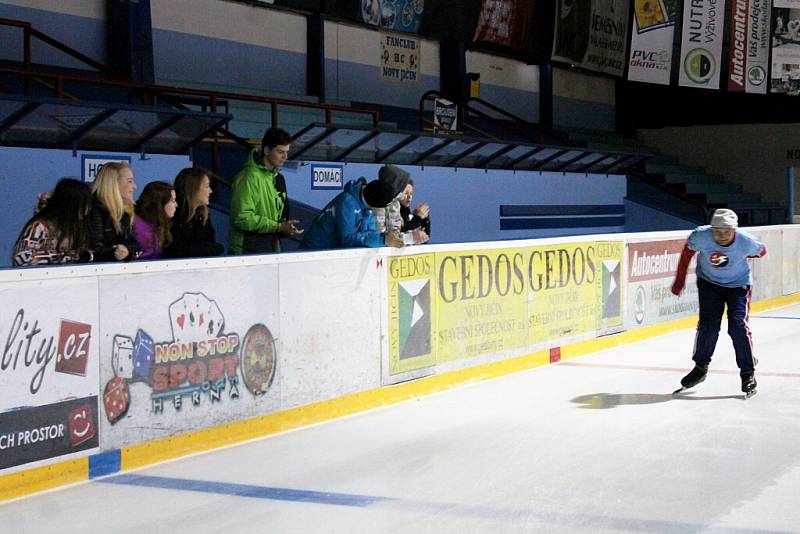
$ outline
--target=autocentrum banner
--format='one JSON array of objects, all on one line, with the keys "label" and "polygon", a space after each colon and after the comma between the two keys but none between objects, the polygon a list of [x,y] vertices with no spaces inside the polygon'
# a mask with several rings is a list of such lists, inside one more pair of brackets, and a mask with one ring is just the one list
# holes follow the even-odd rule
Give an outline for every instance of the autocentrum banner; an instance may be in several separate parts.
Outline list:
[{"label": "autocentrum banner", "polygon": [[725,0],[685,0],[683,11],[683,26],[680,63],[679,86],[694,87],[710,89],[719,89],[722,44],[724,24]]},{"label": "autocentrum banner", "polygon": [[628,243],[628,273],[626,303],[626,329],[659,323],[694,314],[698,312],[698,300],[694,273],[695,259],[690,264],[685,287],[680,297],[673,295],[671,291],[681,253],[686,242],[685,238],[650,242]]},{"label": "autocentrum banner", "polygon": [[770,92],[786,94],[796,96],[800,94],[800,0],[773,0],[772,19],[772,62]]},{"label": "autocentrum banner", "polygon": [[624,68],[628,29],[629,3],[624,0],[558,0],[556,4],[556,16],[552,59],[576,65],[586,69],[621,76]]},{"label": "autocentrum banner", "polygon": [[769,0],[733,0],[730,12],[731,42],[729,49],[728,91],[765,94],[767,89],[767,74],[770,46],[770,17]]},{"label": "autocentrum banner", "polygon": [[611,333],[622,329],[622,242],[603,241],[532,247],[460,251],[394,258],[389,265],[389,340],[390,374],[406,371],[458,359],[493,353],[593,333]]},{"label": "autocentrum banner", "polygon": [[628,80],[668,85],[670,81],[674,28],[680,8],[680,0],[634,0],[634,20],[629,61]]}]

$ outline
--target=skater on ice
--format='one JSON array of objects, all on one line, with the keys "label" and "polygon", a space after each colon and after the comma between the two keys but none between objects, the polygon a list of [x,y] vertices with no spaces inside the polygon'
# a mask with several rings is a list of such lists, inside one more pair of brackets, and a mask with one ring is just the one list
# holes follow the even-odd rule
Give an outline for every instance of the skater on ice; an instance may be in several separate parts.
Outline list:
[{"label": "skater on ice", "polygon": [[684,287],[689,263],[694,254],[698,254],[696,270],[699,305],[699,315],[693,357],[695,366],[681,381],[681,388],[676,393],[694,386],[704,381],[718,339],[722,316],[726,306],[728,315],[728,333],[732,339],[741,379],[741,388],[747,398],[756,392],[755,368],[757,360],[753,354],[751,331],[748,324],[751,294],[752,274],[748,259],[763,257],[766,253],[766,248],[762,242],[752,235],[738,228],[738,219],[736,213],[728,209],[716,209],[712,217],[710,225],[700,226],[691,232],[680,257],[675,280],[671,289],[673,294],[680,295]]}]

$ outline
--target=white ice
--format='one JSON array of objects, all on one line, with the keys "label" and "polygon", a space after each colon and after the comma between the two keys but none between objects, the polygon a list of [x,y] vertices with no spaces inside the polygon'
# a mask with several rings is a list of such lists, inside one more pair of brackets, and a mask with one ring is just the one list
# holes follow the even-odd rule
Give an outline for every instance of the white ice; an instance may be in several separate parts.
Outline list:
[{"label": "white ice", "polygon": [[[744,401],[725,321],[708,379],[683,397],[670,395],[689,368],[694,330],[686,330],[377,410],[236,446],[6,503],[0,506],[0,531],[18,533],[119,532],[412,533],[468,533],[733,532],[737,533],[800,532],[800,386],[800,304],[753,315],[751,321],[757,357],[758,394]],[[136,480],[143,485],[110,483]]]}]

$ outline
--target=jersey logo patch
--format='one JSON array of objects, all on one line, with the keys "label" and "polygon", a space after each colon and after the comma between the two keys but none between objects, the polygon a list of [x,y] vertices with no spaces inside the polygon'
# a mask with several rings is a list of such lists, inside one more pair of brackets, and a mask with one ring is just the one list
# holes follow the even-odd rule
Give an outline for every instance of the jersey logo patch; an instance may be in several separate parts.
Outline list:
[{"label": "jersey logo patch", "polygon": [[712,265],[717,268],[726,266],[729,262],[729,258],[726,254],[719,252],[715,252],[710,255],[709,261]]}]

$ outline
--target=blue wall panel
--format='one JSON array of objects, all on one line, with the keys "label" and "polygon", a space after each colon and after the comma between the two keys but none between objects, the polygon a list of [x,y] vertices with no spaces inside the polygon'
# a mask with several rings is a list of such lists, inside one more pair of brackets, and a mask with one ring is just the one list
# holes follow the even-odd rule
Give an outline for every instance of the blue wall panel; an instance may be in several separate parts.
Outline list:
[{"label": "blue wall panel", "polygon": [[526,120],[533,122],[539,122],[540,104],[540,94],[537,92],[520,90],[494,85],[480,84],[480,98],[489,102]]},{"label": "blue wall panel", "polygon": [[[415,182],[414,204],[425,202],[431,206],[432,243],[484,241],[624,231],[624,222],[611,226],[587,226],[568,228],[544,228],[513,230],[500,230],[500,207],[504,205],[553,206],[565,205],[610,206],[621,207],[626,193],[626,176],[500,171],[404,166],[411,174]],[[311,189],[311,164],[305,163],[283,168],[290,198],[321,209],[338,191],[315,190]],[[355,179],[362,175],[370,179],[376,177],[379,164],[344,164],[344,180]]]},{"label": "blue wall panel", "polygon": [[554,128],[569,128],[611,131],[615,131],[615,106],[594,102],[554,96],[553,101]]},{"label": "blue wall panel", "polygon": [[[106,26],[103,20],[89,18],[11,5],[0,2],[0,18],[28,21],[37,29],[62,42],[93,59],[102,63],[106,62],[105,50],[106,46]],[[85,64],[73,59],[66,54],[33,38],[31,49],[33,62],[63,67],[87,69]],[[0,26],[0,60],[23,61],[23,31]]]},{"label": "blue wall panel", "polygon": [[221,39],[164,30],[153,28],[155,76],[159,83],[177,85],[196,83],[220,86],[220,90],[238,91],[244,89],[254,90],[264,94],[284,93],[302,96],[306,91],[306,56],[302,54]]},{"label": "blue wall panel", "polygon": [[380,68],[376,65],[368,65],[328,59],[326,63],[326,97],[330,100],[365,102],[383,104],[417,110],[419,106],[419,99],[426,91],[439,89],[439,76],[422,75],[419,84],[405,84],[380,80]]}]

